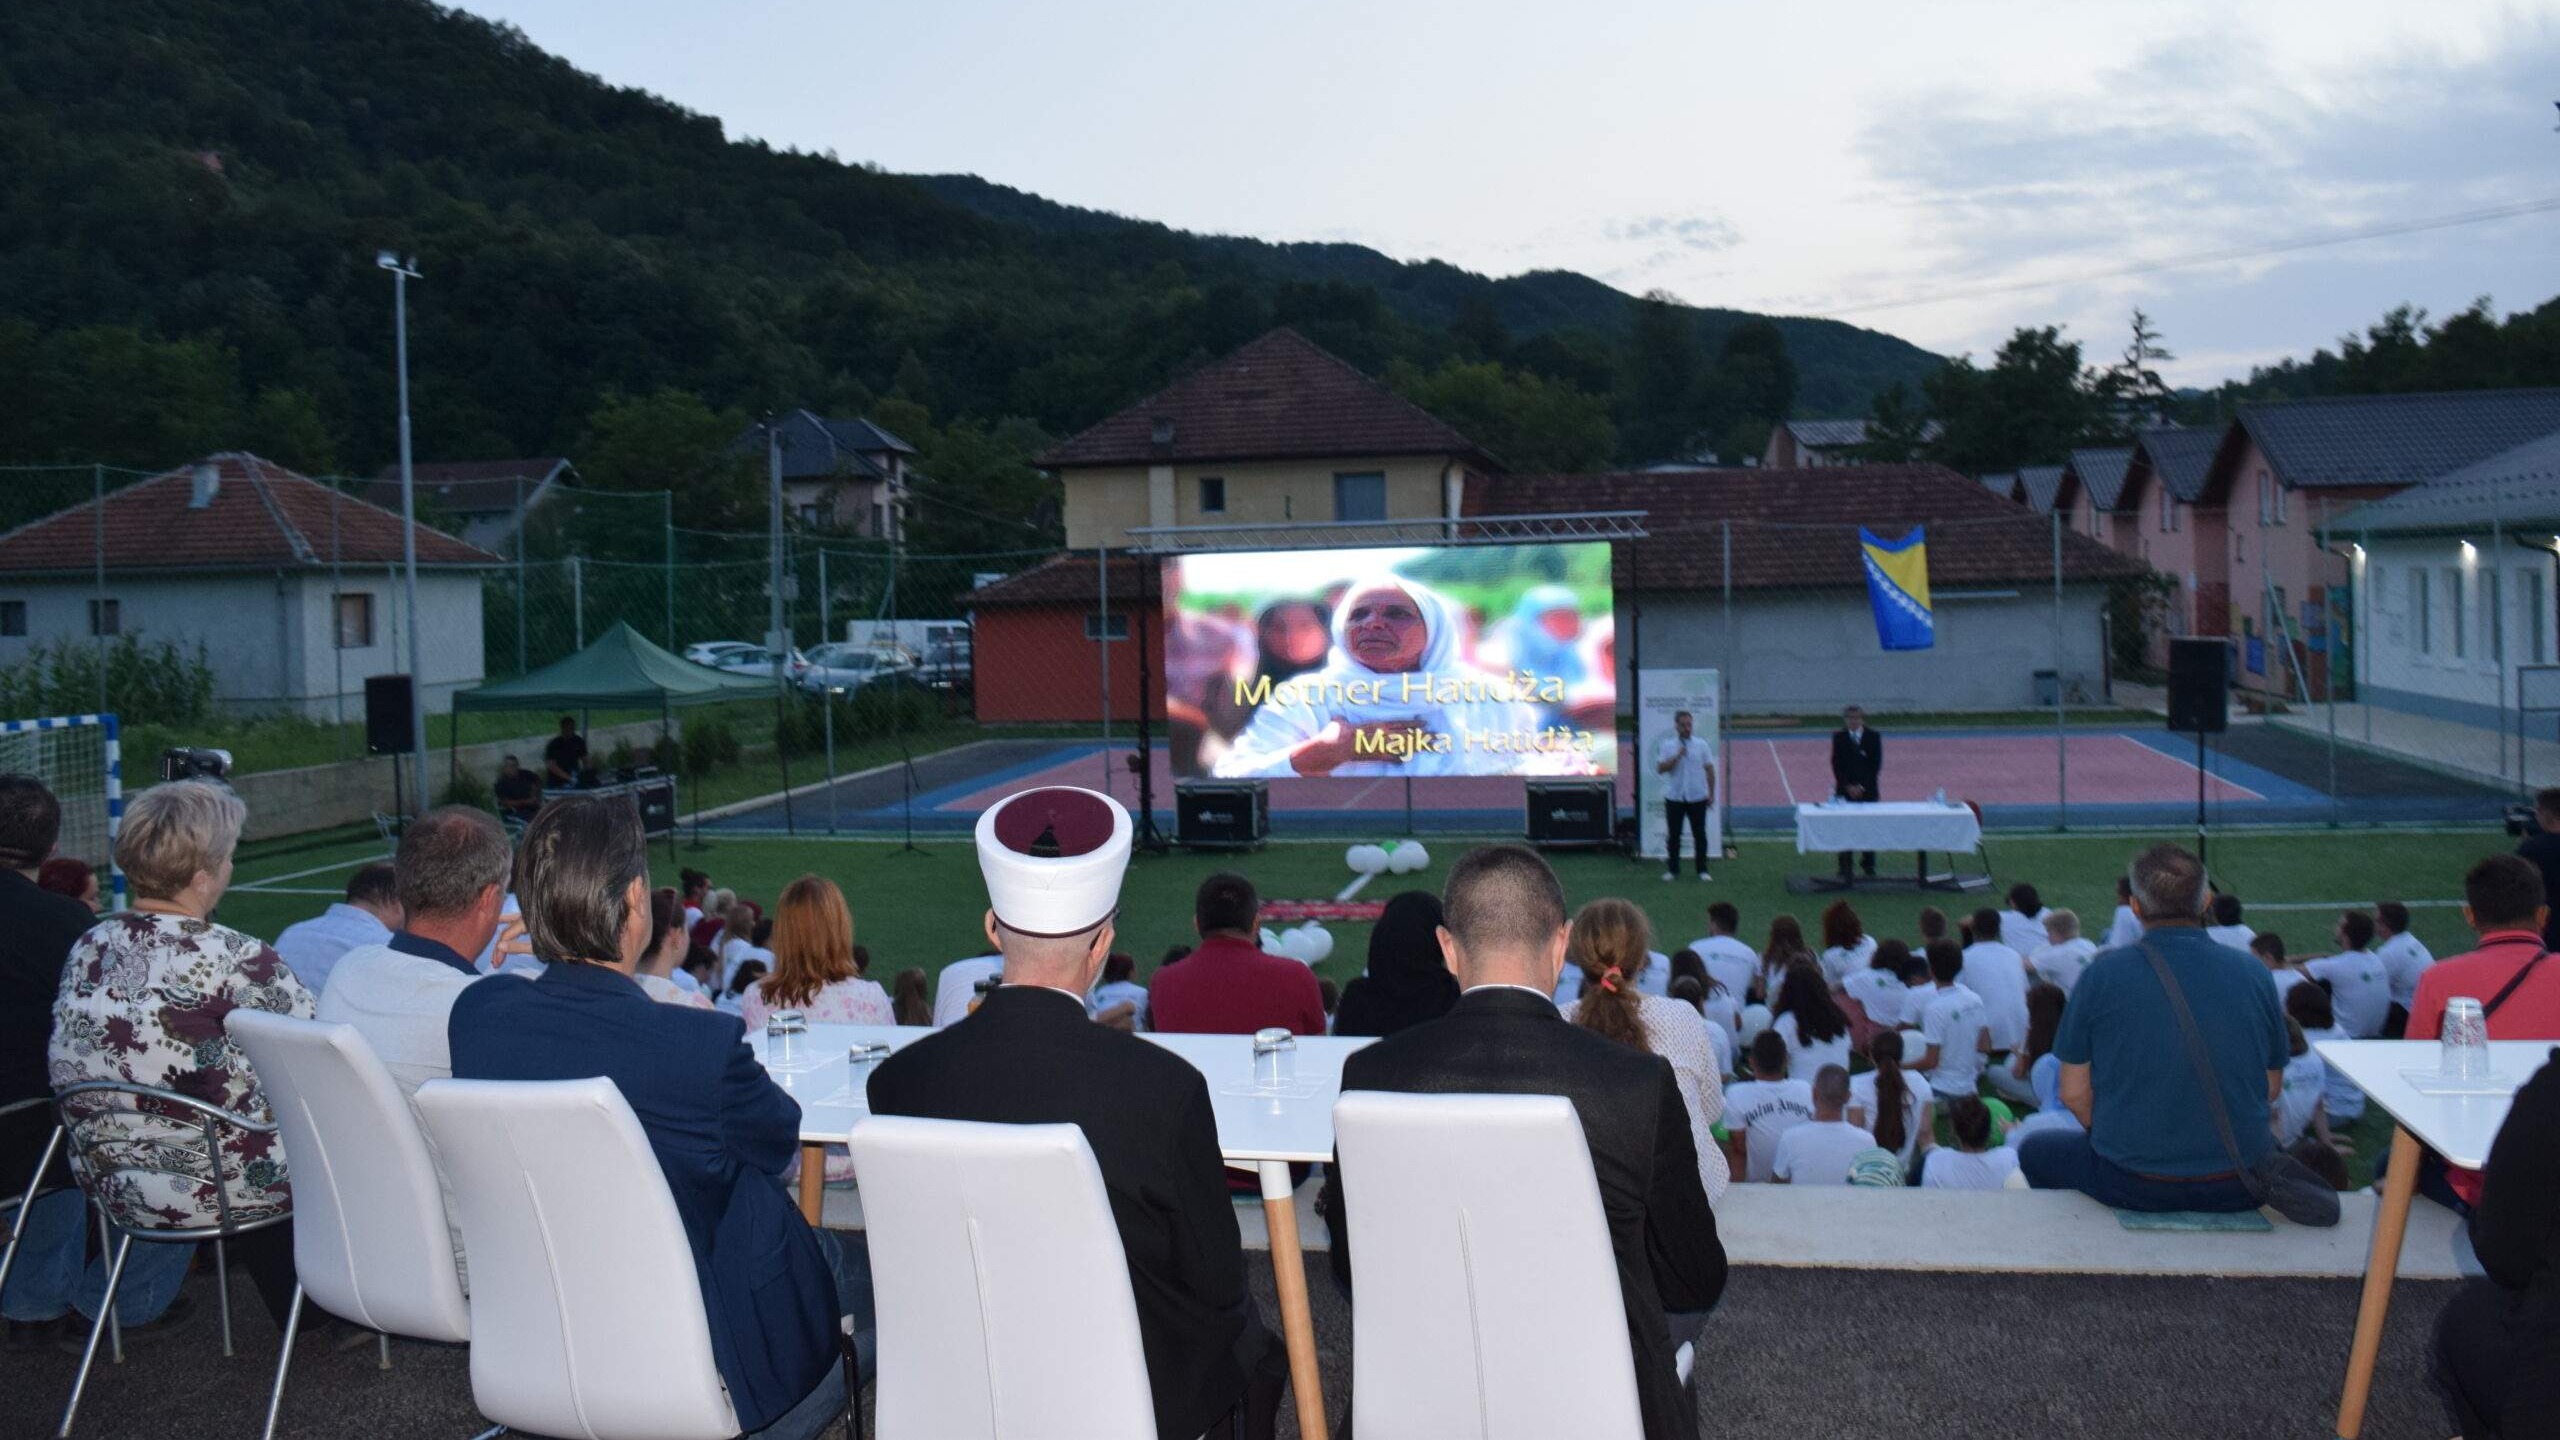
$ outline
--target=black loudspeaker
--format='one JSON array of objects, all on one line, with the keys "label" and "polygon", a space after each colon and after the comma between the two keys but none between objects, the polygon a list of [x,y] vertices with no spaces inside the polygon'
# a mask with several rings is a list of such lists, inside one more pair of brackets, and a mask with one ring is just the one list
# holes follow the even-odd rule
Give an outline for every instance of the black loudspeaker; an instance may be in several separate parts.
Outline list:
[{"label": "black loudspeaker", "polygon": [[1256,848],[1266,840],[1269,828],[1268,786],[1264,780],[1243,781],[1183,782],[1176,785],[1175,839],[1184,848],[1228,850]]},{"label": "black loudspeaker", "polygon": [[412,754],[415,696],[411,676],[404,674],[371,675],[365,682],[367,751],[373,754]]},{"label": "black loudspeaker", "polygon": [[1611,781],[1532,781],[1526,785],[1526,838],[1537,846],[1605,848],[1617,844],[1615,800]]},{"label": "black loudspeaker", "polygon": [[2232,646],[2224,639],[2173,639],[2170,643],[2167,729],[2183,733],[2221,733],[2227,729]]}]

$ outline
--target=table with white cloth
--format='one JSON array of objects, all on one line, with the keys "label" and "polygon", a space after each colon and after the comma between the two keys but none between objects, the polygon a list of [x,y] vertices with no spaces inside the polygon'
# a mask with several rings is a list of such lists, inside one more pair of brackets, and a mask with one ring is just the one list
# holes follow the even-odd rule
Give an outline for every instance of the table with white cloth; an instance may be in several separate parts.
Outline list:
[{"label": "table with white cloth", "polygon": [[1954,884],[1954,877],[1931,877],[1927,863],[1928,853],[1973,854],[1981,851],[1982,834],[1980,818],[1968,804],[1932,801],[1879,801],[1875,802],[1801,803],[1796,806],[1796,838],[1799,854],[1892,851],[1912,851],[1918,858],[1918,882],[1925,887],[1945,888]]},{"label": "table with white cloth", "polygon": [[[1287,1079],[1274,1084],[1257,1083],[1250,1035],[1146,1034],[1139,1037],[1174,1052],[1202,1072],[1209,1088],[1222,1157],[1257,1173],[1269,1229],[1272,1262],[1301,1435],[1322,1440],[1327,1431],[1290,1169],[1292,1164],[1330,1163],[1333,1148],[1332,1109],[1339,1092],[1343,1061],[1368,1038],[1299,1037]],[[826,1145],[848,1143],[853,1128],[871,1114],[863,1084],[856,1085],[849,1053],[854,1046],[886,1044],[895,1050],[936,1032],[929,1027],[814,1024],[791,1041],[791,1059],[769,1056],[769,1037],[760,1032],[749,1039],[770,1074],[801,1106],[800,1208],[813,1226],[821,1220]]]},{"label": "table with white cloth", "polygon": [[2450,1166],[2475,1170],[2484,1167],[2493,1141],[2510,1108],[2514,1091],[2550,1057],[2551,1041],[2492,1041],[2490,1081],[2457,1086],[2436,1078],[2442,1051],[2438,1040],[2333,1040],[2314,1043],[2319,1056],[2394,1120],[2395,1130],[2372,1241],[2336,1428],[2340,1440],[2356,1440],[2362,1424],[2420,1166],[2421,1147],[2432,1149]]}]

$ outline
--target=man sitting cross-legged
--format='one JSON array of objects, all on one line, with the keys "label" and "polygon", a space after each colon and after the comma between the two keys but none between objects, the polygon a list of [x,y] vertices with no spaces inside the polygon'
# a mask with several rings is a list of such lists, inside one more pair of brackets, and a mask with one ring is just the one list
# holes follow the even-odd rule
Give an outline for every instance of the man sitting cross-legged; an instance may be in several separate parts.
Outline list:
[{"label": "man sitting cross-legged", "polygon": [[[1727,1263],[1701,1179],[1686,1111],[1670,1063],[1566,1022],[1550,1000],[1568,947],[1562,889],[1544,860],[1523,846],[1507,845],[1475,849],[1454,864],[1445,887],[1440,941],[1463,992],[1447,1016],[1390,1036],[1345,1058],[1342,1089],[1417,1093],[1551,1094],[1571,1100],[1584,1129],[1618,1266],[1646,1440],[1695,1437],[1698,1419],[1674,1369],[1674,1353],[1722,1294]],[[1332,1223],[1334,1274],[1347,1292],[1356,1273],[1347,1240],[1350,1199],[1336,1164],[1321,1202]]]},{"label": "man sitting cross-legged", "polygon": [[1131,822],[1118,803],[1093,791],[1056,786],[1017,794],[980,816],[975,838],[990,901],[984,929],[1003,959],[1002,982],[964,1018],[883,1060],[867,1083],[874,1114],[1016,1124],[1074,1123],[1083,1132],[1102,1176],[1130,1272],[1160,1440],[1193,1440],[1241,1404],[1250,1436],[1271,1436],[1286,1372],[1284,1353],[1260,1317],[1247,1283],[1240,1236],[1226,1185],[1209,1091],[1201,1072],[1169,1050],[1089,1018],[1085,999],[1111,953],[1119,888],[1130,850]]}]

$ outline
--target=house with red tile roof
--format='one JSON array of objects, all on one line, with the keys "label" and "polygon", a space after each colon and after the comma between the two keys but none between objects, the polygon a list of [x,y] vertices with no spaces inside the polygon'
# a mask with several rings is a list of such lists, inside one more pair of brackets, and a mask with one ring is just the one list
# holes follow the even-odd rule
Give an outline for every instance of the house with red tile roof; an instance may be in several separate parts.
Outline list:
[{"label": "house with red tile roof", "polygon": [[424,525],[417,532],[421,663],[412,669],[401,599],[402,525],[398,514],[244,452],[221,452],[0,534],[0,664],[16,663],[33,648],[128,634],[202,650],[214,674],[216,703],[238,713],[286,712],[331,721],[362,717],[365,678],[377,674],[415,672],[430,710],[448,709],[452,693],[482,681],[482,576],[500,557]]},{"label": "house with red tile roof", "polygon": [[1153,527],[1348,522],[1441,518],[1457,514],[1469,480],[1501,473],[1501,463],[1466,436],[1291,328],[1275,329],[1056,445],[1037,460],[1062,481],[1065,541],[1070,550],[1133,545],[1132,531]]}]

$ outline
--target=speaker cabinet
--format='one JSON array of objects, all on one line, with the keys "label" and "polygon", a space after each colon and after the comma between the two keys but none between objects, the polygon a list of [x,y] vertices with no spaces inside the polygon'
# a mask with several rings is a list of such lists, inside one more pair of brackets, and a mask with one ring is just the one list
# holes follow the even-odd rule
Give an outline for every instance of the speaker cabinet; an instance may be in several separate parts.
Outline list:
[{"label": "speaker cabinet", "polygon": [[1530,781],[1526,787],[1526,837],[1532,845],[1556,848],[1606,848],[1616,844],[1617,826],[1613,783],[1606,780],[1576,780],[1572,781]]},{"label": "speaker cabinet", "polygon": [[1189,781],[1177,783],[1175,801],[1175,840],[1185,848],[1200,850],[1240,850],[1258,848],[1267,838],[1269,827],[1268,782],[1254,781]]},{"label": "speaker cabinet", "polygon": [[367,751],[373,754],[407,754],[413,752],[413,728],[415,716],[415,694],[411,676],[406,674],[384,674],[367,677],[365,684]]},{"label": "speaker cabinet", "polygon": [[2181,639],[2170,641],[2167,728],[2175,733],[2219,734],[2227,729],[2231,674],[2232,647],[2221,638]]}]

